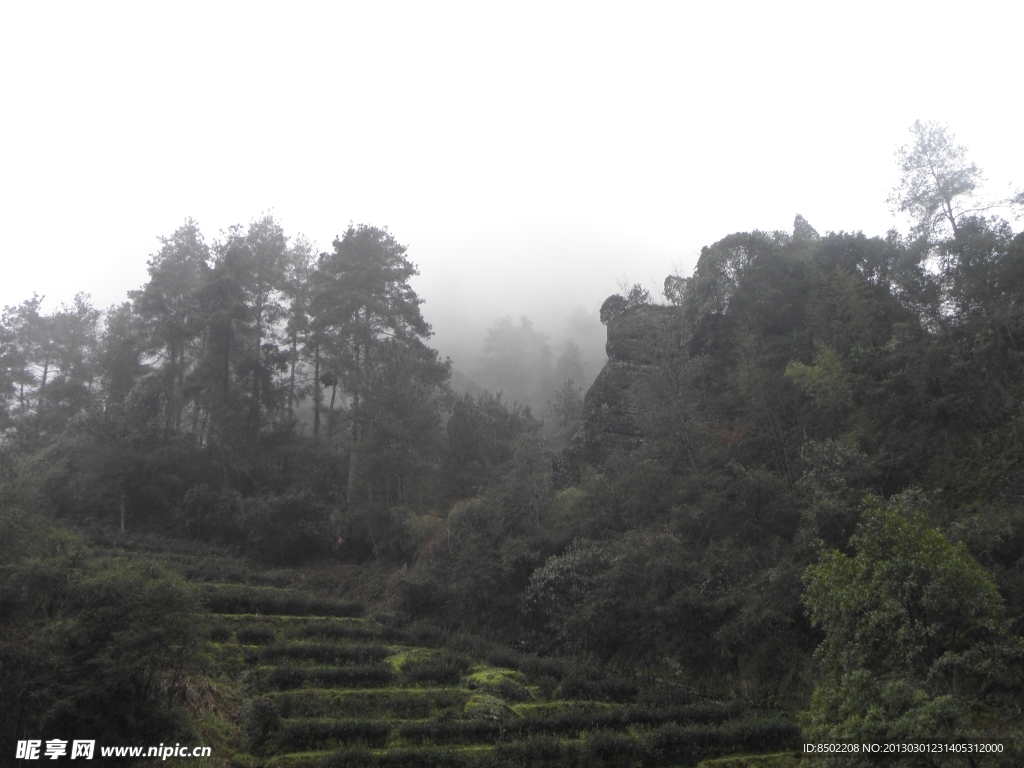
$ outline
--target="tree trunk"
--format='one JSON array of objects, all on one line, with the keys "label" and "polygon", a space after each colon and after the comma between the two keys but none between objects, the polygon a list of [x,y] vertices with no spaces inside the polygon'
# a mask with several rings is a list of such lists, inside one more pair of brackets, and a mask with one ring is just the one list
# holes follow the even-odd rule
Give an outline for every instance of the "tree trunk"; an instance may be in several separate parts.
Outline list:
[{"label": "tree trunk", "polygon": [[352,433],[348,482],[346,490],[346,500],[349,511],[353,508],[354,496],[357,474],[359,437],[358,422],[359,396],[359,375],[360,353],[359,346],[355,345],[355,355],[352,414]]},{"label": "tree trunk", "polygon": [[231,322],[229,319],[224,330],[223,338],[222,377],[222,404],[226,410],[230,395],[230,349],[232,332],[231,327]]},{"label": "tree trunk", "polygon": [[169,357],[170,361],[170,374],[169,390],[167,394],[167,401],[164,413],[164,440],[168,439],[173,431],[175,407],[178,396],[177,379],[177,373],[175,369],[177,362],[177,349],[172,341],[168,346]]},{"label": "tree trunk", "polygon": [[179,349],[179,359],[177,371],[177,383],[174,422],[174,428],[177,433],[181,431],[182,416],[185,404],[185,390],[184,386],[185,370],[185,346],[183,342]]},{"label": "tree trunk", "polygon": [[328,439],[328,445],[333,447],[333,430],[335,421],[334,410],[336,395],[337,384],[336,379],[332,385],[332,391],[329,408]]},{"label": "tree trunk", "polygon": [[320,379],[320,351],[319,340],[314,344],[314,378],[313,382],[314,418],[313,433],[314,441],[318,441],[320,428],[321,395],[319,377]]},{"label": "tree trunk", "polygon": [[290,420],[294,419],[294,406],[295,372],[297,357],[297,331],[293,331],[292,335],[290,365],[290,372],[288,402],[288,412]]},{"label": "tree trunk", "polygon": [[38,400],[37,411],[37,435],[41,433],[42,425],[42,416],[44,411],[45,391],[47,383],[49,364],[49,360],[45,360],[43,368],[43,374],[37,396]]},{"label": "tree trunk", "polygon": [[255,308],[256,322],[255,347],[255,366],[253,372],[253,383],[249,417],[249,427],[252,434],[258,434],[260,422],[261,378],[262,364],[261,353],[262,341],[263,299],[261,286],[257,291],[257,299]]}]

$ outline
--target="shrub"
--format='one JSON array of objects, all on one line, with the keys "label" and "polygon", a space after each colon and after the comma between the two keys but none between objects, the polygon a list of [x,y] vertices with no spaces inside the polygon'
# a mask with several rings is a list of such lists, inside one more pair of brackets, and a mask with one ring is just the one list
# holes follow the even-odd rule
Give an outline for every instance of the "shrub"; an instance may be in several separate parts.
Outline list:
[{"label": "shrub", "polygon": [[256,692],[268,690],[286,690],[304,687],[347,687],[362,686],[371,687],[389,684],[393,681],[394,675],[390,665],[386,664],[343,667],[312,667],[280,666],[269,669],[251,670],[243,675],[243,687],[250,692]]},{"label": "shrub", "polygon": [[239,718],[242,730],[246,737],[250,749],[255,752],[260,752],[267,741],[281,726],[281,716],[274,701],[267,699],[260,698],[247,701],[243,706]]},{"label": "shrub", "polygon": [[503,723],[487,720],[461,720],[435,719],[422,722],[415,721],[403,724],[398,732],[402,738],[416,745],[432,744],[441,745],[448,743],[468,743],[493,742],[502,737],[506,727]]},{"label": "shrub", "polygon": [[282,659],[309,660],[327,664],[370,663],[381,661],[391,654],[388,647],[380,644],[368,645],[345,645],[325,643],[292,643],[266,646],[260,650],[259,658],[264,661],[271,661]]},{"label": "shrub", "polygon": [[382,747],[386,745],[390,737],[393,724],[387,721],[359,719],[291,719],[286,721],[267,746],[277,752],[290,752],[327,749],[344,744],[364,745],[370,747]]},{"label": "shrub", "polygon": [[251,645],[261,645],[272,642],[275,638],[275,633],[273,629],[269,627],[258,627],[248,626],[237,629],[236,636],[237,640],[240,644]]},{"label": "shrub", "polygon": [[440,655],[422,659],[414,659],[406,662],[402,668],[403,677],[414,685],[427,682],[443,685],[454,685],[460,682],[463,675],[469,670],[469,660],[465,657],[445,653]]},{"label": "shrub", "polygon": [[318,763],[318,768],[473,768],[494,765],[483,758],[470,756],[456,749],[444,747],[432,748],[390,749],[385,753],[377,755],[365,750],[341,750],[329,755]]},{"label": "shrub", "polygon": [[174,698],[185,691],[179,681],[185,679],[201,636],[197,633],[199,607],[188,584],[156,565],[110,559],[90,560],[72,549],[74,539],[57,542],[65,553],[0,568],[0,710],[0,739],[7,743],[26,734],[52,734],[64,738],[90,738],[106,743],[153,743],[187,733]]},{"label": "shrub", "polygon": [[223,643],[229,641],[232,635],[232,630],[227,626],[218,624],[211,627],[209,631],[209,637],[212,642]]},{"label": "shrub", "polygon": [[401,719],[428,719],[439,709],[462,708],[470,696],[465,691],[446,689],[436,690],[413,690],[372,690],[339,692],[319,691],[315,696],[307,692],[292,692],[279,694],[275,699],[283,717],[379,717]]},{"label": "shrub", "polygon": [[235,585],[215,585],[205,584],[200,588],[204,603],[211,612],[222,613],[247,613],[273,615],[311,615],[345,617],[360,617],[366,609],[359,603],[315,597],[299,590]]},{"label": "shrub", "polygon": [[305,624],[298,633],[301,637],[312,638],[353,639],[357,640],[377,638],[383,633],[379,628],[362,624],[335,622],[319,621]]},{"label": "shrub", "polygon": [[562,681],[560,688],[560,697],[568,699],[625,702],[635,700],[638,692],[638,685],[634,681],[621,677],[610,675],[597,679],[592,679],[574,672]]}]

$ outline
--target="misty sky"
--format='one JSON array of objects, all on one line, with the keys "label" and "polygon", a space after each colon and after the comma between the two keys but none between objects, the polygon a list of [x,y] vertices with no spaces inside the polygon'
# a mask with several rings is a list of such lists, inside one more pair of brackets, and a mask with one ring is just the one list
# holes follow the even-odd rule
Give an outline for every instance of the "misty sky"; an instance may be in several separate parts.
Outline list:
[{"label": "misty sky", "polygon": [[594,311],[624,277],[657,292],[674,266],[689,275],[701,247],[739,229],[790,229],[798,211],[820,231],[861,229],[871,236],[906,223],[892,218],[884,201],[897,176],[892,154],[916,118],[947,121],[986,173],[991,194],[1004,194],[1010,181],[1024,186],[1024,153],[1021,149],[1019,37],[1024,6],[1013,2],[973,3],[948,14],[939,3],[639,3],[5,3],[0,8],[0,217],[4,237],[0,305],[20,303],[35,291],[46,296],[48,310],[84,290],[103,308],[146,282],[146,257],[189,216],[196,219],[211,244],[221,230],[271,210],[291,236],[302,232],[322,250],[351,222],[387,226],[422,270],[415,284],[441,347],[467,329],[483,331],[501,314],[528,314],[548,333],[578,304]]}]

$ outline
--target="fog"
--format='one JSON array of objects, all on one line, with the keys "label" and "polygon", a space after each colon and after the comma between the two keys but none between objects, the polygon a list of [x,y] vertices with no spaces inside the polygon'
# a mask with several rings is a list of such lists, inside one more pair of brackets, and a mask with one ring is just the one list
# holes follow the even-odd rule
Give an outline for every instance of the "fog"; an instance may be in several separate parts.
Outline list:
[{"label": "fog", "polygon": [[[322,251],[350,222],[388,227],[421,271],[414,283],[438,348],[469,376],[479,372],[486,333],[500,318],[528,316],[554,352],[572,336],[568,318],[592,315],[595,338],[597,308],[622,283],[641,283],[656,297],[667,273],[691,270],[702,247],[733,231],[789,229],[798,212],[821,232],[857,228],[876,235],[906,223],[892,216],[884,200],[896,175],[892,154],[915,118],[948,122],[998,191],[1024,174],[1017,133],[1015,36],[1023,11],[1003,3],[977,4],[969,17],[946,17],[924,3],[857,7],[855,14],[801,3],[700,8],[672,2],[633,7],[579,3],[492,5],[450,3],[279,7],[248,4],[179,4],[163,9],[116,3],[85,7],[69,3],[46,6],[7,5],[0,28],[0,96],[3,100],[0,218],[5,236],[0,304],[12,305],[42,293],[50,310],[84,290],[99,308],[118,303],[146,281],[146,258],[190,216],[211,243],[223,229],[271,211],[290,235],[304,234]],[[586,357],[601,356],[587,341]]]}]

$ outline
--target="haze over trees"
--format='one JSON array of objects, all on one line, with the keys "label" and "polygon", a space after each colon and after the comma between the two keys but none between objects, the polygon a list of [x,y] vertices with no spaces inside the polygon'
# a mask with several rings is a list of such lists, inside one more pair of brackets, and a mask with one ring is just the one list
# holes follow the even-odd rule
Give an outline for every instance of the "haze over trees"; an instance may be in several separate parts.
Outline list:
[{"label": "haze over trees", "polygon": [[[604,300],[599,319],[611,327],[641,312],[662,312],[665,330],[642,340],[648,362],[633,368],[629,403],[614,402],[590,384],[601,360],[583,311],[559,344],[525,317],[499,319],[485,331],[478,364],[466,363],[480,390],[452,391],[452,363],[430,347],[431,330],[409,281],[418,271],[405,249],[386,228],[350,226],[321,254],[266,215],[208,244],[192,220],[167,237],[149,261],[149,280],[124,303],[101,313],[83,296],[47,315],[38,296],[4,310],[0,330],[0,565],[4,570],[1,672],[25,703],[3,733],[67,716],[58,699],[31,698],[57,684],[40,669],[74,651],[48,622],[98,600],[137,627],[161,600],[175,617],[187,613],[188,591],[168,574],[82,565],[81,541],[113,531],[219,544],[272,566],[338,559],[357,571],[350,584],[395,619],[518,641],[547,655],[571,655],[625,674],[656,677],[712,697],[742,696],[759,706],[805,708],[804,733],[815,740],[993,740],[1017,749],[1024,668],[1024,237],[1003,217],[1013,200],[983,201],[979,172],[945,126],[918,122],[897,157],[902,178],[890,201],[913,220],[911,233],[818,232],[799,214],[791,231],[733,233],[703,248],[693,274],[666,277],[663,308],[639,285]],[[149,706],[160,697],[145,674],[185,669],[196,640],[177,618],[144,643],[76,623],[97,659],[121,643],[141,649],[110,687],[129,706]],[[580,421],[621,406],[640,426],[639,448],[611,453],[564,488],[552,472],[553,460],[572,454]],[[157,725],[124,721],[118,733],[155,734]],[[123,591],[133,578],[146,586],[140,595]],[[82,707],[109,694],[88,689]]]}]

